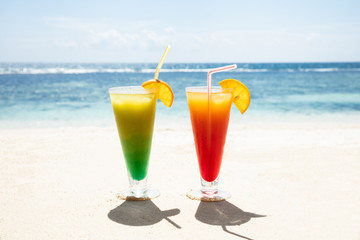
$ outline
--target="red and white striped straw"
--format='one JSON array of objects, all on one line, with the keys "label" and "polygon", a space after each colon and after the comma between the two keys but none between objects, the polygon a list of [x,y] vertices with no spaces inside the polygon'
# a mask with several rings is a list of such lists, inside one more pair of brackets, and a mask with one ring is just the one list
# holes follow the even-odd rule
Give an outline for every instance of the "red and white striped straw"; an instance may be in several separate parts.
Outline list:
[{"label": "red and white striped straw", "polygon": [[231,70],[237,68],[237,65],[235,64],[231,65],[230,65],[217,68],[213,69],[212,68],[209,72],[208,70],[208,94],[211,94],[212,82],[212,74],[218,72],[226,71]]},{"label": "red and white striped straw", "polygon": [[[213,69],[210,69],[208,72],[208,127],[208,134],[211,136],[211,98],[212,80],[212,74],[218,72],[226,71],[231,70],[237,68],[237,65],[235,64],[231,65],[230,65],[217,68]],[[208,144],[210,147],[211,143],[211,137],[208,137]]]}]

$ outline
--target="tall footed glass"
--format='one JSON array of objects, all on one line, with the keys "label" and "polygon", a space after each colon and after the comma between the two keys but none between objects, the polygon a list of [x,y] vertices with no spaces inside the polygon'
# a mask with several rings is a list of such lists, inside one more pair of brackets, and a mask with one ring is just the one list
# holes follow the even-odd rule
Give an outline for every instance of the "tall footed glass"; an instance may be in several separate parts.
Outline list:
[{"label": "tall footed glass", "polygon": [[130,187],[119,194],[120,199],[133,200],[147,200],[156,197],[160,195],[159,191],[154,189],[149,189],[147,185],[147,178],[153,131],[157,99],[156,92],[138,86],[133,86],[129,87],[120,87],[110,88],[109,91],[119,135],[126,164]]},{"label": "tall footed glass", "polygon": [[186,195],[190,198],[205,201],[219,201],[227,199],[231,196],[229,193],[218,189],[219,175],[226,138],[232,102],[232,94],[231,89],[223,89],[219,87],[212,87],[210,95],[208,92],[208,87],[186,87],[186,92],[193,132],[200,173],[201,177],[201,190],[192,190]]}]

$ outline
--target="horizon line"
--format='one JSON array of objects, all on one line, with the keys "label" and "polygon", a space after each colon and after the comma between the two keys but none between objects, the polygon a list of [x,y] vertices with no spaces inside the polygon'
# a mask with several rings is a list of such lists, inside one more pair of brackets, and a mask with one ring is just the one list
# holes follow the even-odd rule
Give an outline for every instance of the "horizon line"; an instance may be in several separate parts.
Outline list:
[{"label": "horizon line", "polygon": [[[256,62],[251,62],[253,61],[246,62],[226,61],[212,62],[214,61],[205,62],[201,61],[197,62],[183,62],[181,61],[177,62],[173,61],[164,63],[164,66],[166,63],[171,64],[229,64],[233,63],[242,64],[286,64],[290,63],[290,64],[313,63],[360,63],[360,60],[356,61],[291,61],[285,62],[287,61],[283,61],[265,62],[267,61],[261,62],[262,61]],[[158,62],[136,62],[132,61],[126,62],[121,61],[117,62],[111,61],[107,62],[103,61],[98,62],[86,61],[82,62],[82,61],[67,62],[63,61],[56,62],[56,61],[6,61],[0,61],[0,64],[9,64],[7,63],[16,64],[158,64]]]}]

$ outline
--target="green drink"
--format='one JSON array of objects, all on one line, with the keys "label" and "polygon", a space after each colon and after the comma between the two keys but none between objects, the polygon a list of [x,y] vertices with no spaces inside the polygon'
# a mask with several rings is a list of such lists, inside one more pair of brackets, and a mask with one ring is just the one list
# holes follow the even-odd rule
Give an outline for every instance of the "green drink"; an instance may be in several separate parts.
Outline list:
[{"label": "green drink", "polygon": [[168,107],[172,106],[174,95],[172,89],[168,84],[158,79],[159,73],[170,48],[168,45],[155,71],[154,78],[144,82],[142,87],[138,86],[120,87],[110,88],[109,91],[114,113],[118,131],[128,172],[130,187],[128,190],[122,191],[119,195],[120,198],[128,200],[145,200],[154,198],[160,195],[159,191],[154,189],[147,188],[147,176],[152,139],[157,99],[159,99]]},{"label": "green drink", "polygon": [[149,196],[149,190],[146,185],[149,160],[151,149],[154,122],[156,109],[157,97],[155,92],[150,90],[146,90],[140,87],[120,87],[116,88],[111,88],[109,91],[119,135],[128,173],[130,184],[130,190],[126,190],[123,194],[125,198],[133,197],[134,198],[151,198],[154,196]]}]

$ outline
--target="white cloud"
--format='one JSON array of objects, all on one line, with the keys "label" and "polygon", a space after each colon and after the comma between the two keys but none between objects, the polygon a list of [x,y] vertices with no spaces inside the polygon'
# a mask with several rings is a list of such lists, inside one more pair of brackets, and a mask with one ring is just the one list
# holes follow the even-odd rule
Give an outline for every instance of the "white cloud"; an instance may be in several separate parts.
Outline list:
[{"label": "white cloud", "polygon": [[[131,61],[143,61],[153,55],[153,52],[163,48],[170,43],[173,47],[169,59],[175,59],[172,61],[232,61],[236,62],[267,61],[317,61],[330,60],[331,52],[343,45],[355,46],[354,41],[344,34],[331,34],[325,29],[320,28],[314,29],[299,29],[259,30],[246,30],[195,32],[185,30],[179,31],[172,26],[163,26],[167,23],[149,20],[131,23],[111,24],[105,21],[91,22],[70,18],[52,18],[47,20],[47,24],[54,28],[53,45],[57,48],[70,49],[74,50],[79,49],[78,53],[86,52],[90,56],[98,57],[100,52],[103,57],[116,56],[116,60],[128,61],[132,56]],[[64,36],[59,40],[58,35]]]},{"label": "white cloud", "polygon": [[[161,32],[151,30],[151,26],[155,26],[158,21],[138,21],[132,26],[127,25],[126,27],[111,25],[103,23],[95,23],[85,22],[77,19],[60,17],[58,18],[51,18],[47,19],[47,24],[57,29],[57,31],[63,31],[69,40],[67,41],[74,47],[84,48],[85,47],[90,48],[94,45],[100,46],[102,45],[107,48],[113,47],[116,48],[125,48],[133,46],[140,46],[143,48],[150,48],[156,45],[163,45],[168,44],[168,41],[175,32],[174,28],[170,27]],[[65,44],[59,44],[59,41],[54,41],[54,45],[58,47],[69,47]]]},{"label": "white cloud", "polygon": [[94,44],[99,44],[104,43],[104,42],[113,44],[117,46],[121,46],[129,44],[132,41],[136,41],[138,38],[138,34],[123,34],[117,30],[115,29],[110,29],[110,30],[103,32],[97,32],[91,33],[91,37],[93,45]]},{"label": "white cloud", "polygon": [[163,34],[161,35],[153,31],[143,30],[142,32],[146,38],[144,39],[149,40],[156,44],[166,44],[165,40],[166,40],[167,37],[166,34]]}]

